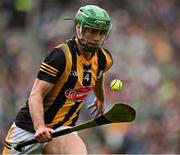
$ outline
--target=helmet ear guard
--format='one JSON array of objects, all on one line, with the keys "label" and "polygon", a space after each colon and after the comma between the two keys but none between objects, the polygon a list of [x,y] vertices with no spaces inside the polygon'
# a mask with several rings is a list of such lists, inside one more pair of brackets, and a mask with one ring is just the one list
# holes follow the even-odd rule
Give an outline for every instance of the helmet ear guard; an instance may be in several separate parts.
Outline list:
[{"label": "helmet ear guard", "polygon": [[[110,18],[106,11],[96,6],[92,5],[86,5],[88,6],[81,7],[76,14],[75,19],[75,26],[76,26],[80,25],[79,30],[77,30],[77,27],[76,27],[77,37],[83,49],[84,49],[88,52],[96,52],[104,43],[107,39],[111,30],[111,25]],[[103,43],[100,43],[98,47],[91,47],[89,46],[91,43],[83,37],[83,33],[85,30],[85,28],[89,28],[96,29],[104,31],[108,31],[105,33],[105,37],[101,42]]]}]

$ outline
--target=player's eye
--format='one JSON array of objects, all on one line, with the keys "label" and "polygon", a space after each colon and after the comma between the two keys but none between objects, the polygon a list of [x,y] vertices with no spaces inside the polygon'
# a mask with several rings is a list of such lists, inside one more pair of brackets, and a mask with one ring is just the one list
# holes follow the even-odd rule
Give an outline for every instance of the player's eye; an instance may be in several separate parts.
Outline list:
[{"label": "player's eye", "polygon": [[107,30],[101,30],[101,32],[99,32],[103,35],[106,35],[107,34]]},{"label": "player's eye", "polygon": [[91,33],[94,34],[98,33],[100,31],[96,29],[91,29]]}]

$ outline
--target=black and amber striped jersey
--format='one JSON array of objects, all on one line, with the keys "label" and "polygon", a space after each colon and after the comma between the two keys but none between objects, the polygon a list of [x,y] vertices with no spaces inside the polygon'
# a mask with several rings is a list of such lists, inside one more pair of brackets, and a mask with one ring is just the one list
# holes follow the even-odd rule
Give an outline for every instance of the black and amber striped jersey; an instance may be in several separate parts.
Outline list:
[{"label": "black and amber striped jersey", "polygon": [[[38,73],[37,78],[54,84],[54,87],[52,89],[43,100],[44,108],[44,118],[46,126],[54,129],[60,126],[71,126],[75,125],[79,115],[80,109],[82,108],[84,100],[87,96],[88,92],[96,85],[96,83],[103,73],[107,71],[111,67],[112,63],[112,58],[109,52],[105,49],[101,48],[94,54],[90,60],[86,60],[80,53],[78,49],[74,38],[63,43],[52,49],[48,55],[44,60],[41,65]],[[34,132],[33,125],[30,115],[28,101],[27,101],[26,105],[20,110],[16,118],[15,122],[17,126],[31,132]]]}]

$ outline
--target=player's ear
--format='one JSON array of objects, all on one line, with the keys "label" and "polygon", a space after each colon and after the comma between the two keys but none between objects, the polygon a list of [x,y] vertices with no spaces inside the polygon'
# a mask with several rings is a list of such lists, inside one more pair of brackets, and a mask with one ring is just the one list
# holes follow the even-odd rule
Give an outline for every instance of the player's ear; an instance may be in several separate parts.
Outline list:
[{"label": "player's ear", "polygon": [[76,27],[75,28],[77,32],[80,32],[80,25],[78,24],[74,26]]}]

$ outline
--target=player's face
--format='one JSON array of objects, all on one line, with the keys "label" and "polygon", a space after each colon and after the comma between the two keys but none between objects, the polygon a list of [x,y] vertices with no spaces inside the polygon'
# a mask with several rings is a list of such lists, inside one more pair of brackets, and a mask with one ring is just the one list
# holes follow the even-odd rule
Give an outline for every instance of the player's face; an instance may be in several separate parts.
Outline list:
[{"label": "player's face", "polygon": [[95,29],[91,27],[85,26],[82,30],[79,24],[77,25],[76,26],[76,30],[77,36],[79,40],[80,43],[84,49],[88,52],[92,53],[98,51],[98,49],[102,46],[104,42],[107,38],[109,31],[97,29]]},{"label": "player's face", "polygon": [[103,30],[95,29],[87,27],[85,27],[82,36],[83,34],[83,38],[87,40],[87,41],[90,45],[90,46],[94,47],[98,46],[106,39],[107,31]]}]

